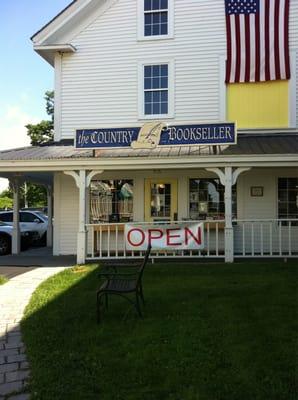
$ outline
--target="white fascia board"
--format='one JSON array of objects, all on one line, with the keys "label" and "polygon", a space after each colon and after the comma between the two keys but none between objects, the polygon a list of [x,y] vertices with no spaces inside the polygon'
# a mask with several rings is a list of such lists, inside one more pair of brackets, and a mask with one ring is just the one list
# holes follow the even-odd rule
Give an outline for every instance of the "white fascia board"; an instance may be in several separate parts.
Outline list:
[{"label": "white fascia board", "polygon": [[32,38],[33,44],[40,44],[44,43],[47,39],[60,29],[76,15],[82,11],[86,6],[94,0],[79,0],[71,5],[70,7],[66,8],[64,12],[56,17],[43,28],[36,34]]},{"label": "white fascia board", "polygon": [[45,171],[56,171],[89,169],[114,170],[129,170],[176,169],[218,167],[223,167],[228,166],[239,167],[298,167],[298,159],[297,155],[282,155],[235,156],[227,156],[217,157],[216,160],[208,156],[195,157],[161,158],[154,158],[142,159],[135,157],[130,157],[127,159],[119,158],[103,159],[97,158],[89,159],[53,160],[42,160],[2,161],[0,163],[0,172]]}]

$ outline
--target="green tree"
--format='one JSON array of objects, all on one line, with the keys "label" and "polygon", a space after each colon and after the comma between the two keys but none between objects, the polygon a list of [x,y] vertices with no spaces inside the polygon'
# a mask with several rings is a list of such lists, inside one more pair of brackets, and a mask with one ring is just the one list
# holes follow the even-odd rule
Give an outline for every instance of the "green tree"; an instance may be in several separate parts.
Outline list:
[{"label": "green tree", "polygon": [[50,120],[43,120],[37,124],[30,124],[26,125],[27,130],[27,134],[31,140],[31,145],[35,146],[47,143],[53,140],[54,136],[53,132],[54,124],[54,91],[47,91],[44,98],[46,102],[46,113],[50,116]]},{"label": "green tree", "polygon": [[[26,125],[27,130],[27,134],[30,138],[31,141],[31,145],[36,146],[44,144],[53,141],[54,135],[53,131],[54,125],[54,91],[46,91],[44,98],[46,102],[46,111],[50,118],[49,120],[43,120],[36,124],[30,124]],[[45,187],[35,184],[28,182],[27,184],[22,186],[20,192],[20,199],[21,207],[24,207],[27,203],[29,207],[42,207],[46,205],[47,201],[47,196]]]}]

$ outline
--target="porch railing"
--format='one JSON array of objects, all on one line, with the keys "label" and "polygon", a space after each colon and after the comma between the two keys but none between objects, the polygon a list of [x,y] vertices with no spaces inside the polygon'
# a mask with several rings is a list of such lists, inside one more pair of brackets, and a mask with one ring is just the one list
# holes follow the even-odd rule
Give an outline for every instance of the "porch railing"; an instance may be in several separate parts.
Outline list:
[{"label": "porch railing", "polygon": [[[88,244],[87,246],[88,250],[86,259],[115,259],[138,258],[143,257],[143,251],[129,251],[125,249],[124,227],[125,223],[104,223],[100,224],[92,224],[86,225],[87,229]],[[225,254],[224,247],[224,220],[208,221],[204,221],[204,226],[205,248],[202,250],[191,250],[151,251],[151,258],[163,258],[182,257],[186,258],[203,257],[212,257],[223,258]],[[169,222],[172,224],[186,223],[188,222],[193,223],[196,221],[181,221]],[[134,221],[134,225],[152,224],[153,227],[156,223],[141,222],[136,224]]]},{"label": "porch railing", "polygon": [[[233,220],[234,244],[234,258],[271,257],[298,257],[298,219],[265,219],[259,220],[253,219],[239,220]],[[143,251],[129,251],[125,249],[124,227],[125,223],[103,223],[101,224],[90,224],[86,225],[87,233],[87,260],[118,259],[139,258],[143,256]],[[204,234],[205,248],[202,250],[190,250],[152,251],[151,258],[171,258],[175,257],[192,258],[225,258],[225,236],[224,232],[225,220],[204,220]],[[150,224],[147,222],[133,223],[139,225]],[[192,223],[196,221],[179,221],[182,223],[188,222]],[[179,224],[178,220],[170,224]]]},{"label": "porch railing", "polygon": [[245,220],[237,220],[233,221],[234,235],[234,257],[298,257],[298,219],[272,219],[252,220],[247,219]]}]

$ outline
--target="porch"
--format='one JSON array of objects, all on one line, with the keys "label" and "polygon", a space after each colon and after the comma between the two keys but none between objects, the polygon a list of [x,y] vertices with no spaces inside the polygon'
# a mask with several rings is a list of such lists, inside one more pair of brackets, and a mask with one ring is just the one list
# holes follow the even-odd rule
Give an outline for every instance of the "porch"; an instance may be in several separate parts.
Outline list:
[{"label": "porch", "polygon": [[[181,222],[202,221],[204,228],[204,250],[164,251],[152,252],[153,258],[216,258],[231,262],[236,258],[259,257],[297,257],[298,230],[298,184],[297,134],[271,134],[258,136],[239,134],[237,146],[212,146],[169,149],[138,150],[134,149],[89,151],[75,149],[71,143],[15,150],[0,153],[0,176],[11,179],[15,189],[15,209],[13,251],[18,254],[17,236],[18,222],[17,218],[18,184],[26,179],[48,183],[49,202],[53,201],[53,252],[55,256],[76,254],[78,263],[110,258],[136,258],[141,256],[141,252],[130,252],[125,249],[123,230],[125,223],[130,222],[141,225],[171,223],[177,226]],[[114,201],[117,195],[122,196],[121,201]]]}]

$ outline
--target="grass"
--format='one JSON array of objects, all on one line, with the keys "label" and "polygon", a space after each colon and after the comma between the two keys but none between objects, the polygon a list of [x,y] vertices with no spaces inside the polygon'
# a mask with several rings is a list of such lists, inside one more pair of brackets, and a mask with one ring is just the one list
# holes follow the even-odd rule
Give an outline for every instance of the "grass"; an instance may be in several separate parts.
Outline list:
[{"label": "grass", "polygon": [[7,282],[7,280],[4,276],[0,275],[0,285],[2,285]]},{"label": "grass", "polygon": [[22,323],[24,338],[32,369],[30,387],[32,399],[61,400],[225,400],[297,400],[297,333],[298,329],[297,262],[285,263],[278,262],[262,263],[253,262],[229,265],[191,264],[156,264],[147,268],[144,279],[145,296],[147,300],[144,320],[138,320],[133,311],[123,320],[128,304],[120,299],[113,300],[101,326],[95,323],[95,291],[98,286],[97,270],[93,266],[65,271],[49,279],[38,288],[26,310],[25,318]]}]

